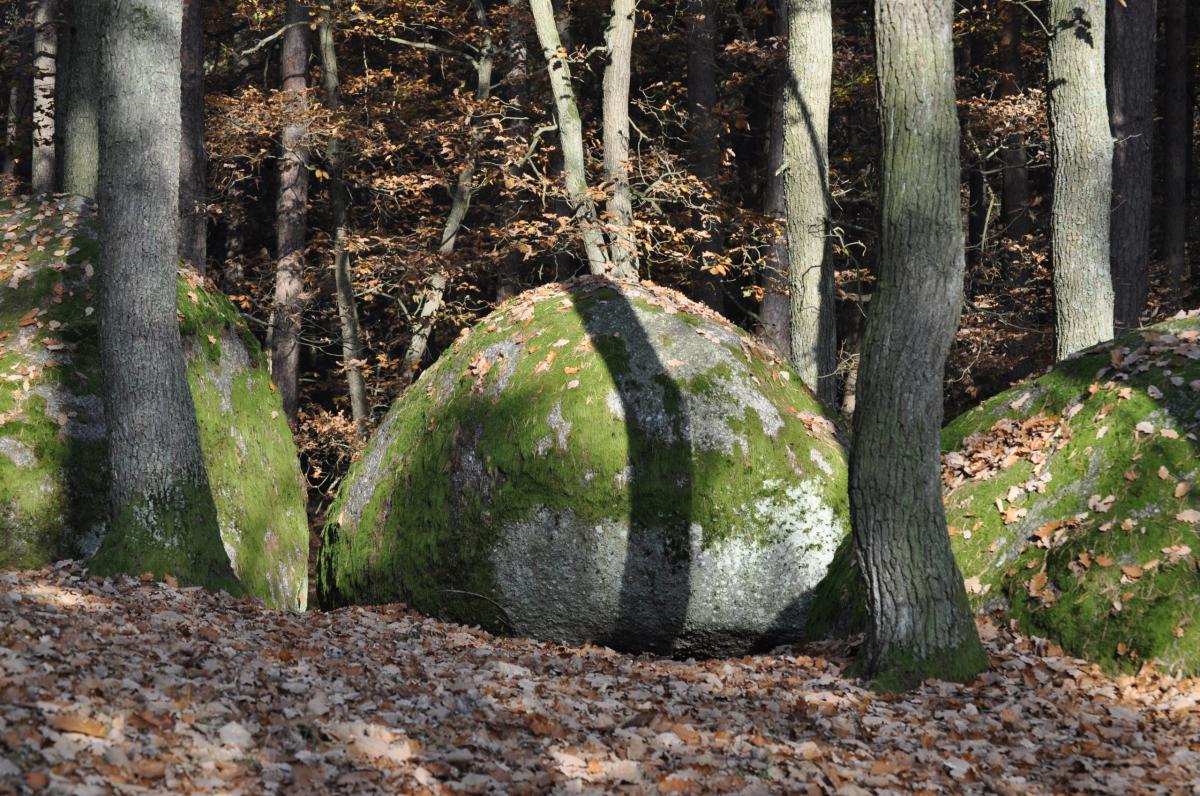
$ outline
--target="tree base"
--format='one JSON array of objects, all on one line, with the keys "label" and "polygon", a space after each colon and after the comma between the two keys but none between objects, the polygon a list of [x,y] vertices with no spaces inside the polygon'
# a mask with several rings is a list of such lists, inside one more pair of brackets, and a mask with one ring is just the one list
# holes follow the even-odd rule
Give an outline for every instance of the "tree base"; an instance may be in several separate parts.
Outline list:
[{"label": "tree base", "polygon": [[988,655],[973,632],[955,648],[935,650],[925,656],[916,656],[906,647],[893,646],[873,659],[867,653],[867,644],[860,648],[858,655],[847,670],[846,674],[866,680],[873,691],[884,694],[902,693],[911,690],[929,679],[963,683],[970,681],[988,668]]}]

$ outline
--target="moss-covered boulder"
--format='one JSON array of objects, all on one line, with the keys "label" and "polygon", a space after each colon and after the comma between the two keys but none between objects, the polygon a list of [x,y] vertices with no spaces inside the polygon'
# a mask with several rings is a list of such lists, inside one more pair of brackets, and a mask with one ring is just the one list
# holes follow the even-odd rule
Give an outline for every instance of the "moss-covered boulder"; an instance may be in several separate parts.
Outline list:
[{"label": "moss-covered boulder", "polygon": [[397,401],[340,490],[326,526],[318,572],[318,592],[324,605],[397,601],[436,615],[542,638],[679,654],[737,653],[800,634],[809,596],[847,528],[845,451],[837,427],[786,366],[727,322],[669,290],[586,278],[529,292],[509,301],[469,331]]},{"label": "moss-covered boulder", "polygon": [[[0,202],[0,567],[32,567],[63,558],[85,558],[95,551],[105,531],[104,482],[106,434],[101,397],[95,298],[96,239],[90,211],[81,201],[16,199]],[[276,608],[303,609],[307,593],[307,528],[303,489],[296,451],[277,396],[273,394],[261,352],[230,303],[193,274],[180,274],[178,302],[190,384],[197,411],[204,457],[217,508],[223,542],[243,587]]]},{"label": "moss-covered boulder", "polygon": [[[1006,609],[1027,632],[1051,639],[1073,654],[1098,662],[1109,670],[1133,670],[1152,658],[1176,672],[1200,675],[1200,465],[1200,314],[1193,313],[1083,353],[1035,380],[1013,387],[954,420],[943,432],[945,499],[951,541],[973,603],[981,610]],[[862,627],[862,601],[848,545],[839,551],[812,611],[810,628],[816,635]]]}]

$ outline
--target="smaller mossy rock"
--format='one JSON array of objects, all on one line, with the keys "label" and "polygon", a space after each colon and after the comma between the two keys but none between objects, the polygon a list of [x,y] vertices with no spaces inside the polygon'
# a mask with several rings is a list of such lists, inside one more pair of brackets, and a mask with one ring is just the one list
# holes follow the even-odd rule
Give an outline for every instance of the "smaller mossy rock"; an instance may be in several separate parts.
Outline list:
[{"label": "smaller mossy rock", "polygon": [[670,290],[588,277],[531,291],[512,299],[466,333],[397,401],[341,488],[323,535],[317,590],[323,606],[399,601],[434,615],[545,639],[606,644],[623,650],[696,655],[737,654],[801,634],[809,596],[847,528],[845,448],[834,423],[788,367],[726,321]]},{"label": "smaller mossy rock", "polygon": [[[1033,381],[1013,387],[954,420],[943,431],[945,502],[951,542],[972,602],[980,611],[1007,610],[1026,632],[1050,639],[1072,654],[1097,662],[1110,671],[1132,671],[1154,658],[1171,672],[1200,676],[1200,484],[1200,457],[1200,313],[1191,313],[1080,354]],[[866,613],[849,544],[840,549],[810,613],[810,633],[824,636],[862,629]]]},{"label": "smaller mossy rock", "polygon": [[[15,199],[0,201],[0,567],[33,567],[64,558],[86,558],[96,551],[105,532],[106,428],[100,390],[98,334],[95,306],[97,246],[92,211],[81,200],[64,198],[51,200]],[[270,382],[261,350],[230,302],[192,273],[180,273],[178,303],[189,379],[201,435],[202,451],[218,513],[222,540],[243,588],[274,607],[298,610],[306,606],[308,537],[304,490],[295,445]]]}]

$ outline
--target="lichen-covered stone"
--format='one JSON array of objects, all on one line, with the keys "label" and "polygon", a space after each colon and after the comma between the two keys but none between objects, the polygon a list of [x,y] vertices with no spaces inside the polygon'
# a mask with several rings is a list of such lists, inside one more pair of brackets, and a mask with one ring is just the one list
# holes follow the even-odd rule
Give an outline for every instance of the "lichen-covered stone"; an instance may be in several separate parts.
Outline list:
[{"label": "lichen-covered stone", "polygon": [[[95,295],[96,241],[89,208],[76,199],[0,201],[0,567],[32,567],[63,558],[85,558],[96,550],[105,531],[104,481],[106,434],[100,382]],[[296,451],[277,396],[273,394],[260,348],[228,301],[193,274],[180,273],[178,300],[190,384],[200,427],[203,453],[216,505],[224,544],[244,589],[277,608],[303,609],[307,595],[307,526],[303,488]]]},{"label": "lichen-covered stone", "polygon": [[425,612],[538,637],[676,654],[730,654],[800,635],[810,593],[848,527],[845,454],[837,427],[789,369],[739,330],[670,290],[586,278],[521,294],[470,330],[398,401],[345,481],[325,527],[317,589],[324,605],[401,601]]},{"label": "lichen-covered stone", "polygon": [[[1200,314],[1192,313],[1083,353],[1030,382],[1016,386],[957,418],[943,432],[946,509],[952,544],[972,601],[980,611],[1005,610],[1029,633],[1048,638],[1071,653],[1097,662],[1111,670],[1135,670],[1152,658],[1179,674],[1200,675],[1200,476]],[[848,544],[838,555],[818,593],[809,628],[815,634],[858,629],[863,623],[861,593]]]}]

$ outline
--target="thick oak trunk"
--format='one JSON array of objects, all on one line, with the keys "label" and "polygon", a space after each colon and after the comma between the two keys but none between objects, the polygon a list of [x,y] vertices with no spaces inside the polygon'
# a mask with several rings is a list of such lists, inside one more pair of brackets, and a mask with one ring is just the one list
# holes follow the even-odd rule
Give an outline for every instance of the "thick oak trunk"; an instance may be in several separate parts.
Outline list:
[{"label": "thick oak trunk", "polygon": [[207,158],[204,142],[204,12],[204,0],[183,0],[183,17],[181,59],[181,142],[179,196],[180,230],[179,259],[203,274],[206,267],[207,216],[206,211],[206,174]]},{"label": "thick oak trunk", "polygon": [[238,588],[219,535],[215,509],[201,454],[198,426],[187,380],[176,310],[176,273],[180,71],[180,5],[177,0],[104,0],[105,25],[100,63],[101,87],[99,212],[101,221],[98,307],[102,386],[107,426],[110,516],[108,530],[91,565],[96,572],[171,573],[182,582],[234,589]]},{"label": "thick oak trunk", "polygon": [[310,29],[305,23],[310,17],[308,5],[301,0],[288,0],[286,21],[290,26],[284,34],[281,55],[282,90],[288,95],[289,120],[284,126],[281,137],[282,152],[279,162],[279,185],[276,206],[276,276],[271,343],[272,377],[280,393],[285,413],[290,420],[295,421],[299,406],[299,370],[302,322],[308,186],[309,182],[306,114],[308,109],[306,95],[310,49]]},{"label": "thick oak trunk", "polygon": [[1114,147],[1112,171],[1111,268],[1114,296],[1114,322],[1117,330],[1136,328],[1147,298],[1149,284],[1150,226],[1155,75],[1156,0],[1108,0],[1107,39],[1106,46],[1109,117]]},{"label": "thick oak trunk", "polygon": [[963,237],[960,215],[959,131],[955,105],[952,30],[953,0],[879,0],[876,6],[877,63],[883,146],[881,241],[877,283],[863,340],[850,468],[850,498],[854,545],[867,596],[868,631],[856,666],[882,689],[908,688],[929,677],[966,681],[986,665],[960,575],[951,552],[942,503],[939,438],[942,415],[942,375],[962,299]]},{"label": "thick oak trunk", "polygon": [[1113,143],[1109,129],[1104,87],[1105,9],[1104,0],[1050,0],[1049,82],[1053,195],[1051,231],[1056,312],[1057,354],[1059,359],[1113,337],[1113,289],[1109,266]]}]

